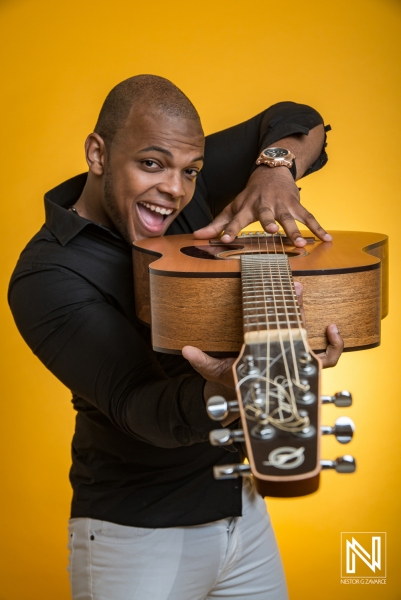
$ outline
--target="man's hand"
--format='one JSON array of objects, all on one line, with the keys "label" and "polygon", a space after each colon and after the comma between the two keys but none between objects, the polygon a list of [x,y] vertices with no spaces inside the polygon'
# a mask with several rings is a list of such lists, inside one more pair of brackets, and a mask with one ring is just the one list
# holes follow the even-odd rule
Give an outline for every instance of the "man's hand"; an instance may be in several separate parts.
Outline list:
[{"label": "man's hand", "polygon": [[285,167],[276,167],[260,166],[252,174],[245,189],[213,220],[211,224],[195,232],[194,236],[199,239],[205,239],[217,237],[223,230],[222,243],[230,243],[243,228],[255,221],[260,221],[265,231],[269,233],[276,233],[279,228],[276,221],[281,224],[286,234],[295,246],[302,247],[307,243],[300,233],[295,221],[299,221],[307,226],[321,241],[331,241],[332,237],[323,229],[313,216],[300,203],[299,191],[289,170]]},{"label": "man's hand", "polygon": [[235,358],[230,358],[218,359],[211,357],[203,352],[198,348],[191,346],[185,346],[182,350],[183,355],[190,363],[192,367],[208,381],[221,385],[227,388],[234,389],[235,387],[232,368]]}]

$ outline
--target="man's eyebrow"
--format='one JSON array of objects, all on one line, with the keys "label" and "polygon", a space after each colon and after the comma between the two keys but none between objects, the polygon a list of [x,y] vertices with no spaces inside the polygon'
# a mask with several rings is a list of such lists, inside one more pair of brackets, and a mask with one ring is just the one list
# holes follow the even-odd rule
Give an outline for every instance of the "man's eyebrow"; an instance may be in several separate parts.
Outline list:
[{"label": "man's eyebrow", "polygon": [[[160,152],[165,154],[171,158],[173,158],[173,154],[168,150],[162,147],[156,146],[151,146],[144,148],[138,152],[143,153],[151,151],[155,151]],[[204,156],[202,155],[198,157],[197,157],[191,161],[193,163],[199,161],[204,161]]]},{"label": "man's eyebrow", "polygon": [[171,158],[173,158],[173,156],[171,152],[164,148],[157,146],[150,146],[140,150],[139,152],[144,153],[150,151],[157,151],[163,153],[167,155]]}]

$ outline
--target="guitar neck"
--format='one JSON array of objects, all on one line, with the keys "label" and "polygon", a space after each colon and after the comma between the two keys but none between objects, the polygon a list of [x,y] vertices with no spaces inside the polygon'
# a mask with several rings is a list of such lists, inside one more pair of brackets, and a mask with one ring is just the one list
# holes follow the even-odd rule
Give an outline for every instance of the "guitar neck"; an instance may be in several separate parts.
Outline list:
[{"label": "guitar neck", "polygon": [[306,333],[298,303],[287,254],[281,253],[261,254],[246,254],[241,256],[242,300],[243,307],[244,341],[248,344],[305,339]]}]

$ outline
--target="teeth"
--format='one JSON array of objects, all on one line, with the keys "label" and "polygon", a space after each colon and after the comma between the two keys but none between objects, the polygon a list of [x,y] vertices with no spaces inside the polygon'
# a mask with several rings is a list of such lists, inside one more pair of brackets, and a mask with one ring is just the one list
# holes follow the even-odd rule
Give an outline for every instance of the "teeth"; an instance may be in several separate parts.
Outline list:
[{"label": "teeth", "polygon": [[144,202],[142,202],[143,205],[152,211],[154,211],[166,216],[170,215],[173,211],[172,209],[161,208],[161,207],[151,204]]}]

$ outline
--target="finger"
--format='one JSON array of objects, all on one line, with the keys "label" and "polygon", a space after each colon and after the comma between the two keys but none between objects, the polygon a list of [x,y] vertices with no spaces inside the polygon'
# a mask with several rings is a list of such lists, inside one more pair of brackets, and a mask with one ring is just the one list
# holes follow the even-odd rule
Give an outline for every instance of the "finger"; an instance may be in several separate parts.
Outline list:
[{"label": "finger", "polygon": [[275,233],[278,231],[279,227],[276,222],[274,216],[273,211],[268,207],[262,207],[259,211],[258,217],[261,224],[264,230],[269,233]]},{"label": "finger", "polygon": [[301,210],[301,213],[298,220],[305,224],[310,230],[313,233],[322,241],[332,241],[332,236],[326,232],[311,213],[304,208],[305,207],[300,206]]},{"label": "finger", "polygon": [[183,357],[187,359],[193,368],[207,380],[217,382],[229,387],[233,387],[234,385],[232,370],[232,365],[235,359],[234,358],[218,359],[211,357],[203,352],[198,348],[191,346],[185,346],[182,350]]},{"label": "finger", "polygon": [[182,350],[182,354],[185,359],[189,361],[193,368],[201,374],[208,372],[210,365],[211,357],[210,357],[198,348],[191,346],[185,346]]},{"label": "finger", "polygon": [[232,217],[231,212],[226,209],[221,213],[208,225],[194,232],[194,237],[198,239],[208,239],[218,237],[222,232],[230,221]]},{"label": "finger", "polygon": [[294,216],[290,213],[284,205],[280,205],[278,209],[278,214],[276,215],[276,219],[282,226],[287,236],[291,241],[294,246],[301,247],[305,246],[307,242],[302,236],[295,222]]},{"label": "finger", "polygon": [[322,362],[322,367],[325,368],[334,367],[337,363],[343,351],[344,346],[344,342],[340,334],[339,334],[337,326],[334,324],[330,324],[327,328],[328,345],[325,352],[318,355]]},{"label": "finger", "polygon": [[255,221],[252,211],[247,208],[238,211],[235,215],[226,226],[224,229],[224,234],[221,238],[221,242],[228,243],[233,241],[240,232],[244,228]]},{"label": "finger", "polygon": [[303,286],[298,282],[294,282],[294,285],[298,303],[300,309],[303,326],[306,327],[305,313],[304,309],[303,300]]}]

